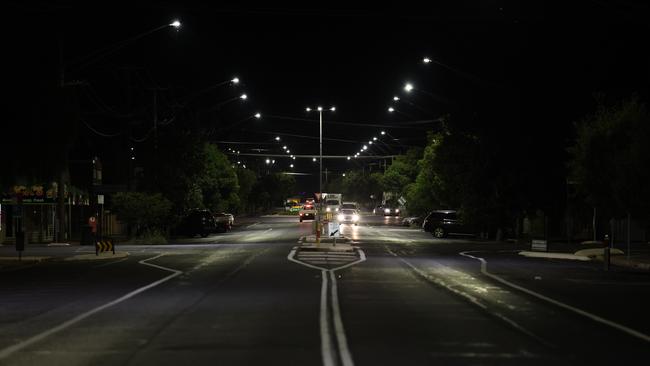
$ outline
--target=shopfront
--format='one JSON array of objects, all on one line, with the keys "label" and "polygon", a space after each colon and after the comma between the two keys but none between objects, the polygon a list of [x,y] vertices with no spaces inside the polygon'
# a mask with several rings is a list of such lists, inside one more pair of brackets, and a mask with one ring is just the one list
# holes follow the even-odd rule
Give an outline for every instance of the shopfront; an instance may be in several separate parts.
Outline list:
[{"label": "shopfront", "polygon": [[[57,186],[55,182],[50,184],[37,184],[29,186],[17,185],[12,187],[9,192],[3,192],[0,201],[0,244],[15,244],[16,233],[21,231],[25,232],[28,243],[48,243],[53,242],[56,236],[57,192]],[[75,222],[84,206],[88,206],[88,195],[76,189],[72,188],[65,193],[66,238],[71,238],[71,234],[76,227]]]}]

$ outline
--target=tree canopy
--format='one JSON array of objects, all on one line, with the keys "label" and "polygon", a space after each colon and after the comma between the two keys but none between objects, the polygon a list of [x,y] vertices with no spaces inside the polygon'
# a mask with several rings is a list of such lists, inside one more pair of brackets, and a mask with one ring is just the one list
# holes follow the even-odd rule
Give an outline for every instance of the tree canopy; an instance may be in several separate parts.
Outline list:
[{"label": "tree canopy", "polygon": [[650,214],[650,155],[650,115],[645,104],[634,97],[612,106],[602,106],[592,115],[576,123],[577,136],[575,145],[570,148],[571,158],[569,165],[573,180],[578,184],[578,189],[584,193],[589,203],[612,217],[625,215],[629,213],[636,217],[647,219]]}]

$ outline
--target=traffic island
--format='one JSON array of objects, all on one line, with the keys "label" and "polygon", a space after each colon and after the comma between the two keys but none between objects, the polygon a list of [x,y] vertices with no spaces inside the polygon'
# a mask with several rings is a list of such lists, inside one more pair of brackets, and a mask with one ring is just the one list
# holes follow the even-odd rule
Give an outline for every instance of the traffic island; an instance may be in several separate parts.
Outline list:
[{"label": "traffic island", "polygon": [[320,243],[316,243],[316,237],[312,234],[311,236],[301,237],[299,241],[300,245],[294,248],[290,256],[290,260],[323,269],[328,270],[340,269],[359,262],[365,260],[365,254],[347,238],[343,237],[336,238],[336,244],[333,238],[321,238]]},{"label": "traffic island", "polygon": [[300,246],[299,249],[302,250],[312,250],[335,251],[354,251],[354,248],[352,244],[350,239],[344,236],[341,236],[337,238],[325,237],[321,237],[318,243],[315,235],[308,235],[310,236],[301,237],[299,241]]}]

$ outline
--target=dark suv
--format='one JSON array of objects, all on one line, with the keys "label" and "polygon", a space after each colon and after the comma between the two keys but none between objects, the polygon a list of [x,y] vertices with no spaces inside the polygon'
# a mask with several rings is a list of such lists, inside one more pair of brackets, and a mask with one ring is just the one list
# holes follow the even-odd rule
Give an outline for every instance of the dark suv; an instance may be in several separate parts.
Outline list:
[{"label": "dark suv", "polygon": [[450,234],[455,235],[474,235],[471,231],[457,216],[457,212],[454,210],[435,210],[428,214],[424,220],[422,225],[422,229],[427,232],[431,232],[436,238],[444,238]]},{"label": "dark suv", "polygon": [[190,211],[187,216],[184,217],[179,228],[181,233],[186,235],[193,236],[199,235],[202,237],[206,237],[210,234],[216,232],[218,228],[217,222],[213,214],[209,210],[203,209],[196,209]]}]

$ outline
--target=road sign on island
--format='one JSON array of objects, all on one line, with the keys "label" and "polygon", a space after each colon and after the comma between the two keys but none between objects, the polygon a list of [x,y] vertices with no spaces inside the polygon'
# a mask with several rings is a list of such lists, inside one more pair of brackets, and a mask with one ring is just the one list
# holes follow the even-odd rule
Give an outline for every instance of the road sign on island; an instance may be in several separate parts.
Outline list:
[{"label": "road sign on island", "polygon": [[328,225],[328,233],[329,237],[338,238],[340,237],[340,226],[338,222],[329,222]]}]

